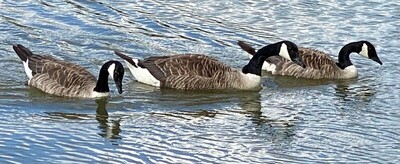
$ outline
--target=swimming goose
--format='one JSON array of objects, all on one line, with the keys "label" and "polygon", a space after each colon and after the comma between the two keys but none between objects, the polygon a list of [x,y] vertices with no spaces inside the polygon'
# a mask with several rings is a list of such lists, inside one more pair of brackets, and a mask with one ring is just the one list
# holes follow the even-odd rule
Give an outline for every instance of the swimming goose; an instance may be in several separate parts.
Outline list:
[{"label": "swimming goose", "polygon": [[124,73],[124,69],[121,63],[117,61],[108,61],[101,67],[98,80],[96,80],[95,76],[81,66],[56,59],[52,57],[48,56],[35,55],[28,49],[23,46],[18,44],[19,45],[12,45],[14,50],[22,61],[27,75],[29,79],[28,81],[28,85],[35,87],[47,93],[60,96],[89,98],[98,97],[104,97],[109,95],[108,76],[111,75],[120,94],[122,93],[122,81]]},{"label": "swimming goose", "polygon": [[[301,58],[307,66],[306,68],[302,68],[292,62],[278,56],[274,56],[267,58],[266,62],[264,63],[263,70],[266,70],[274,75],[285,75],[305,78],[316,79],[348,79],[357,77],[358,73],[356,68],[350,60],[349,55],[354,52],[358,53],[362,56],[370,59],[382,65],[382,63],[377,55],[375,48],[370,42],[366,41],[359,41],[357,42],[352,42],[343,46],[339,53],[338,58],[338,62],[336,62],[327,54],[323,52],[316,50],[308,48],[299,47],[299,54]],[[255,49],[249,45],[241,41],[238,41],[238,45],[244,50],[250,54],[250,56],[255,55]]]},{"label": "swimming goose", "polygon": [[273,55],[279,55],[300,65],[304,65],[299,58],[297,46],[293,43],[288,41],[283,41],[266,46],[261,49],[254,55],[246,66],[241,70],[234,69],[212,57],[198,54],[190,54],[166,56],[155,56],[149,57],[143,60],[135,59],[127,56],[119,52],[114,52],[120,57],[125,60],[132,74],[138,81],[149,85],[168,88],[193,90],[206,89],[237,89],[248,90],[260,87],[261,79],[261,67],[266,58]]}]

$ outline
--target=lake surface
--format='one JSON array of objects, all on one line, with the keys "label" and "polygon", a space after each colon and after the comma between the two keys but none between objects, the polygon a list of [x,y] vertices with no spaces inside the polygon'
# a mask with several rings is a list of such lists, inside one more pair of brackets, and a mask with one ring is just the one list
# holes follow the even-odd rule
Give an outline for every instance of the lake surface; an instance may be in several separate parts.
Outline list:
[{"label": "lake surface", "polygon": [[[207,1],[72,1],[68,0],[55,2],[35,1],[15,1],[5,0],[0,2],[0,128],[0,163],[209,163],[267,163],[362,162],[375,163],[400,162],[400,84],[399,80],[400,68],[400,1],[384,0],[333,0],[259,1],[253,0]],[[248,60],[246,53],[236,45],[236,40],[243,40],[258,48],[284,39],[294,41],[298,46],[310,47],[330,53],[336,58],[338,52],[343,45],[352,41],[367,40],[375,45],[383,66],[355,54],[351,56],[353,63],[358,67],[359,75],[357,79],[341,81],[318,81],[265,75],[262,82],[263,88],[258,91],[229,91],[201,92],[165,90],[137,83],[127,69],[123,83],[124,93],[118,96],[115,87],[111,82],[112,96],[106,99],[75,99],[52,96],[25,85],[27,78],[19,59],[12,49],[12,44],[22,44],[36,53],[47,54],[82,65],[97,76],[99,68],[107,60],[119,58],[113,54],[113,49],[141,58],[156,55],[166,55],[180,53],[201,53],[216,57],[234,67],[241,68]]]}]

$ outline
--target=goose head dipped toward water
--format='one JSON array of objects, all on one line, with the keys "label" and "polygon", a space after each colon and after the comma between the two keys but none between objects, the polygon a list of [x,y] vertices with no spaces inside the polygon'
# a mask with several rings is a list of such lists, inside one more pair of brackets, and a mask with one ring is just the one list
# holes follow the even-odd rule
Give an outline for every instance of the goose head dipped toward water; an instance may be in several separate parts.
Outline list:
[{"label": "goose head dipped toward water", "polygon": [[164,56],[155,56],[149,57],[143,60],[132,58],[119,52],[114,52],[120,57],[125,60],[131,72],[137,81],[150,85],[168,88],[183,89],[241,89],[246,90],[260,87],[261,79],[261,67],[266,58],[275,55],[279,55],[302,65],[304,65],[299,57],[297,47],[294,43],[287,41],[284,41],[268,45],[258,51],[251,59],[247,65],[240,70],[234,69],[212,57],[198,54],[191,54]]},{"label": "goose head dipped toward water", "polygon": [[[306,68],[302,68],[296,64],[284,58],[277,56],[268,57],[264,64],[262,69],[270,72],[275,75],[285,75],[305,78],[318,79],[346,79],[353,78],[357,77],[357,70],[355,66],[351,62],[349,57],[351,53],[357,53],[364,57],[368,58],[381,64],[382,63],[377,55],[375,48],[370,42],[366,41],[360,41],[356,42],[352,42],[342,47],[339,53],[338,58],[338,62],[334,61],[328,54],[314,49],[301,47],[299,49],[299,54],[301,58],[306,66]],[[249,45],[241,41],[238,41],[238,45],[252,56],[256,54],[256,50]]]},{"label": "goose head dipped toward water", "polygon": [[124,74],[124,68],[122,64],[120,62],[111,60],[105,63],[101,68],[99,74],[99,78],[97,81],[96,87],[93,90],[100,93],[109,92],[108,83],[108,76],[109,74],[114,81],[119,94],[122,94],[123,90],[122,89],[122,82]]},{"label": "goose head dipped toward water", "polygon": [[124,73],[124,69],[121,63],[117,61],[109,61],[104,64],[103,65],[100,70],[98,79],[84,68],[78,65],[59,60],[52,57],[33,54],[30,50],[21,45],[13,45],[14,50],[22,61],[27,75],[29,79],[28,81],[28,85],[35,87],[47,93],[60,96],[75,97],[82,97],[86,98],[95,97],[103,97],[109,95],[108,76],[110,75],[112,79],[113,79],[120,94],[122,93],[122,81]]},{"label": "goose head dipped toward water", "polygon": [[362,56],[370,59],[382,65],[382,63],[377,55],[377,53],[374,46],[369,42],[367,41],[360,41],[356,42],[353,42],[349,43],[342,47],[340,51],[339,52],[338,61],[337,65],[341,68],[344,69],[349,66],[353,65],[349,57],[351,53],[357,53]]}]

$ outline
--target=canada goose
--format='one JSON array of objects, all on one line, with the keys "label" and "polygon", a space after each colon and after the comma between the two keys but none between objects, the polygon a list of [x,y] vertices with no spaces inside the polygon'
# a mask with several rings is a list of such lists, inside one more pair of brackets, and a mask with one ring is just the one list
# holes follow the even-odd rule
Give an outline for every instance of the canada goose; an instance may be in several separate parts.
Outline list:
[{"label": "canada goose", "polygon": [[266,58],[273,55],[279,55],[300,65],[304,65],[298,55],[298,48],[294,43],[287,41],[282,41],[277,43],[266,46],[258,51],[252,58],[249,63],[240,70],[234,69],[212,57],[198,54],[190,54],[166,56],[155,56],[140,60],[129,57],[119,52],[114,52],[120,57],[125,60],[133,76],[140,82],[150,85],[169,88],[182,89],[240,89],[247,90],[260,87],[261,77],[261,67]]},{"label": "canada goose", "polygon": [[109,95],[108,74],[112,77],[120,94],[122,93],[122,81],[124,73],[123,65],[117,61],[108,61],[101,67],[98,80],[96,80],[95,76],[81,66],[56,59],[52,57],[48,56],[35,55],[29,50],[23,46],[18,44],[19,45],[12,45],[14,50],[22,61],[27,75],[29,79],[28,81],[28,85],[35,87],[47,93],[48,93],[60,96],[89,98],[98,97],[104,97]]},{"label": "canada goose", "polygon": [[[382,63],[377,55],[375,48],[370,42],[366,41],[359,41],[357,42],[352,42],[343,46],[339,53],[338,58],[338,62],[336,62],[327,54],[323,52],[316,50],[308,48],[299,47],[299,54],[301,58],[307,66],[306,68],[302,68],[298,66],[292,62],[278,56],[274,56],[267,58],[264,64],[263,69],[268,71],[275,75],[286,75],[305,78],[316,79],[346,79],[353,78],[357,77],[357,70],[350,60],[349,55],[354,52],[358,53],[362,56],[370,59],[382,65]],[[238,45],[244,50],[250,54],[250,56],[255,55],[255,49],[249,45],[241,41],[238,41]]]}]

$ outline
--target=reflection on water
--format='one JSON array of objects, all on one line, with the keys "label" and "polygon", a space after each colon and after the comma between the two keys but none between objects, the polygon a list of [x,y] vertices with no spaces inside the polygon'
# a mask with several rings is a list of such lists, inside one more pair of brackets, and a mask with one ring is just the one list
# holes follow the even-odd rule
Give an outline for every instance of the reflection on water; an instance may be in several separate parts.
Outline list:
[{"label": "reflection on water", "polygon": [[90,115],[86,114],[69,113],[54,112],[45,112],[45,114],[47,114],[50,119],[65,119],[76,120],[80,120],[91,119],[92,117]]},{"label": "reflection on water", "polygon": [[338,106],[340,109],[347,110],[362,109],[366,108],[366,106],[370,105],[371,101],[374,99],[376,92],[374,88],[372,86],[368,85],[354,85],[354,82],[338,82],[334,87],[335,92],[334,93],[335,98],[338,102]]},{"label": "reflection on water", "polygon": [[95,119],[98,123],[98,127],[100,131],[100,132],[97,133],[102,137],[109,139],[121,139],[120,132],[121,132],[120,125],[121,118],[118,117],[114,118],[109,118],[109,116],[106,108],[108,102],[107,98],[99,98],[101,99],[96,99],[95,101],[97,105],[96,111],[96,115],[88,114],[74,113],[52,112],[43,112],[48,115],[46,116],[50,119],[55,120],[59,119],[76,120],[91,120]]},{"label": "reflection on water", "polygon": [[149,114],[156,116],[171,117],[183,119],[187,120],[191,120],[191,118],[195,118],[204,117],[212,118],[219,114],[223,114],[224,113],[219,113],[215,111],[202,110],[198,111],[182,111],[163,113],[157,112],[153,112]]},{"label": "reflection on water", "polygon": [[[225,113],[218,112],[219,108],[224,106],[224,104],[230,104],[233,102],[238,102],[238,106],[242,109],[238,112],[245,114],[254,113],[260,113],[261,108],[260,99],[260,93],[257,91],[240,91],[236,90],[198,91],[186,91],[171,89],[160,89],[162,96],[158,97],[158,101],[160,101],[164,106],[167,105],[175,106],[179,105],[184,107],[178,111],[171,112],[167,111],[161,114],[167,116],[172,116],[177,117],[179,114],[181,118],[182,116],[195,117],[215,117],[219,115]],[[162,113],[153,113],[154,114],[159,115]],[[235,109],[233,112],[237,112]]]},{"label": "reflection on water", "polygon": [[344,83],[340,83],[336,85],[335,90],[335,96],[339,99],[343,101],[350,101],[359,100],[365,102],[371,102],[371,101],[376,93],[376,92],[372,87],[368,85],[354,86],[349,86],[348,84]]},{"label": "reflection on water", "polygon": [[299,78],[288,76],[271,76],[270,79],[275,82],[277,86],[284,88],[291,88],[304,87],[308,87],[317,86],[326,85],[332,82],[332,80],[326,79],[312,80],[314,79]]},{"label": "reflection on water", "polygon": [[249,92],[251,93],[241,95],[239,98],[239,105],[242,110],[241,113],[245,114],[255,126],[256,132],[265,139],[277,145],[283,146],[290,145],[290,142],[294,139],[292,138],[295,134],[295,130],[293,129],[295,121],[291,119],[287,120],[288,119],[271,118],[262,111],[261,101],[261,94],[258,92]]},{"label": "reflection on water", "polygon": [[121,139],[120,132],[121,132],[120,125],[121,118],[110,120],[109,117],[106,107],[107,103],[107,99],[106,98],[96,99],[97,108],[96,113],[96,120],[98,121],[101,132],[100,131],[99,135],[105,138],[112,139]]},{"label": "reflection on water", "polygon": [[252,112],[256,113],[261,114],[261,96],[260,92],[253,91],[255,92],[245,92],[242,94],[240,94],[238,95],[239,105],[245,112]]}]

